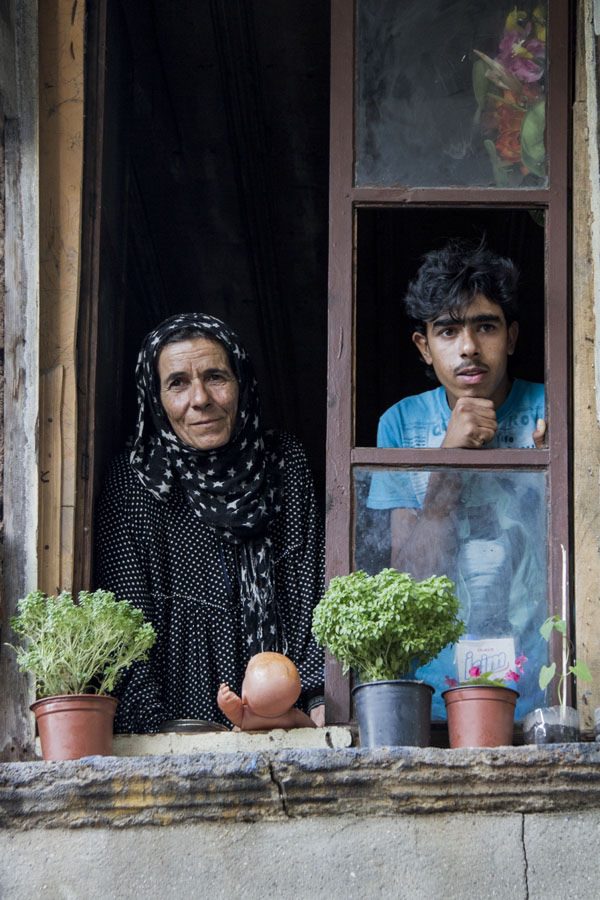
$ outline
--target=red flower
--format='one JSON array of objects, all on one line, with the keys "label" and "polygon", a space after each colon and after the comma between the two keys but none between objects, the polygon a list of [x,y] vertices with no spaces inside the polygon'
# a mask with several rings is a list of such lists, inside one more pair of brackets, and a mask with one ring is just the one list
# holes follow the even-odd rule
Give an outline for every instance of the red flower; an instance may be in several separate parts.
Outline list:
[{"label": "red flower", "polygon": [[469,670],[468,674],[469,674],[470,677],[478,677],[482,674],[481,673],[480,667],[476,666],[472,666]]},{"label": "red flower", "polygon": [[498,153],[500,157],[510,163],[519,162],[521,158],[520,137],[521,125],[526,112],[525,108],[518,105],[519,98],[512,92],[504,90],[504,103],[497,101],[495,110],[493,115],[498,134],[495,144]]}]

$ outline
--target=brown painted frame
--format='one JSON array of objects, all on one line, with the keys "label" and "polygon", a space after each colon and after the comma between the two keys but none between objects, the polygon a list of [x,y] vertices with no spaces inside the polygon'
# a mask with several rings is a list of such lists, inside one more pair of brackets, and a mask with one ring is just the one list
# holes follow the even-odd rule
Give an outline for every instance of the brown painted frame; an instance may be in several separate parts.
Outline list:
[{"label": "brown painted frame", "polygon": [[[548,30],[550,59],[549,92],[551,99],[546,131],[548,150],[548,189],[507,190],[474,188],[412,189],[402,186],[387,188],[356,188],[353,184],[354,106],[354,30],[355,0],[332,0],[329,315],[328,358],[327,498],[327,580],[352,569],[352,468],[357,465],[426,468],[433,466],[542,469],[548,472],[549,512],[548,557],[549,611],[561,614],[563,589],[562,546],[567,553],[566,596],[571,601],[571,573],[569,504],[571,471],[569,427],[571,399],[569,357],[570,329],[570,260],[569,248],[571,49],[573,22],[569,0],[548,0],[549,12]],[[539,209],[545,210],[545,274],[546,296],[545,384],[549,428],[548,450],[487,450],[484,459],[478,450],[419,450],[418,461],[413,450],[354,448],[355,386],[355,330],[354,307],[356,264],[356,210],[361,206],[409,206],[435,206]],[[327,722],[347,723],[351,717],[350,685],[337,662],[328,656],[326,675]]]}]

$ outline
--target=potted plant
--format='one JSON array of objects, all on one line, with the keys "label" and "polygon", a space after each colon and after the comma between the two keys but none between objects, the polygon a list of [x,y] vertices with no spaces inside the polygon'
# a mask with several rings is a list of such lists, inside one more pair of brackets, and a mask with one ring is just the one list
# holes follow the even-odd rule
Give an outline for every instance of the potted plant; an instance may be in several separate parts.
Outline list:
[{"label": "potted plant", "polygon": [[18,601],[18,615],[11,619],[11,626],[15,633],[26,640],[25,646],[14,647],[20,671],[31,671],[36,680],[36,700],[31,707],[36,716],[44,760],[72,759],[94,754],[109,755],[112,748],[112,728],[117,699],[109,695],[125,668],[136,660],[145,659],[156,638],[153,626],[145,621],[143,613],[125,600],[117,601],[112,593],[100,590],[93,593],[82,591],[76,604],[68,591],[51,598],[37,589]]},{"label": "potted plant", "polygon": [[[567,636],[567,622],[556,614],[546,619],[540,629],[541,636],[548,642],[553,632],[558,632],[562,637],[562,659],[563,663],[557,686],[558,704],[533,710],[524,717],[523,724],[524,739],[526,743],[542,744],[578,741],[580,736],[579,715],[575,708],[566,704],[566,680],[570,675],[587,682],[592,682],[592,676],[587,665],[581,660],[569,665],[573,647]],[[546,689],[557,675],[557,664],[553,661],[550,666],[542,665],[539,674],[539,685],[542,690]]]},{"label": "potted plant", "polygon": [[512,686],[518,683],[523,672],[524,663],[528,660],[521,654],[515,661],[515,670],[509,670],[503,677],[494,676],[493,672],[482,672],[479,666],[472,666],[469,670],[469,678],[461,682],[447,676],[445,680],[449,688],[442,694],[446,707],[448,726],[449,742],[452,749],[462,747],[490,747],[511,745],[513,740],[514,714],[518,693]]},{"label": "potted plant", "polygon": [[346,675],[351,668],[357,670],[359,682],[353,689],[359,726],[361,746],[373,747],[391,745],[427,746],[429,742],[432,686],[414,679],[415,670],[437,656],[445,646],[456,642],[466,629],[459,616],[460,604],[454,592],[454,585],[446,576],[432,577],[418,583],[408,574],[387,568],[372,576],[360,571],[332,579],[313,616],[313,633],[318,643],[326,648],[342,665]]}]

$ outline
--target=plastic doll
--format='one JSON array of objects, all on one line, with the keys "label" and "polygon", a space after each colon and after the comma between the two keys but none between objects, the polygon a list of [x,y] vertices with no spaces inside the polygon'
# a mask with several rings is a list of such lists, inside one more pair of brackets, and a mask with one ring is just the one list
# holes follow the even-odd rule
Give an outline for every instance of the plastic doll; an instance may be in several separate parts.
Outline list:
[{"label": "plastic doll", "polygon": [[217,697],[217,702],[220,709],[240,731],[267,730],[277,728],[288,729],[302,727],[317,727],[308,715],[294,706],[301,692],[301,681],[295,664],[288,658],[280,653],[270,652],[262,652],[252,657],[247,666],[242,686],[242,694],[241,698],[225,684],[221,685]]}]

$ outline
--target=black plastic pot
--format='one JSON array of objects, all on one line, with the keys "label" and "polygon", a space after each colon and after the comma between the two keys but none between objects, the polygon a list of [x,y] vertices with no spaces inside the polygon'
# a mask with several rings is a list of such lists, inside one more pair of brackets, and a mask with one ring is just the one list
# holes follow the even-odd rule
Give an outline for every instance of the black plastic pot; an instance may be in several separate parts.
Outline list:
[{"label": "black plastic pot", "polygon": [[431,698],[435,688],[423,682],[402,680],[360,683],[353,688],[353,692],[358,721],[361,747],[373,748],[385,746],[410,746],[427,747],[430,743]]}]

